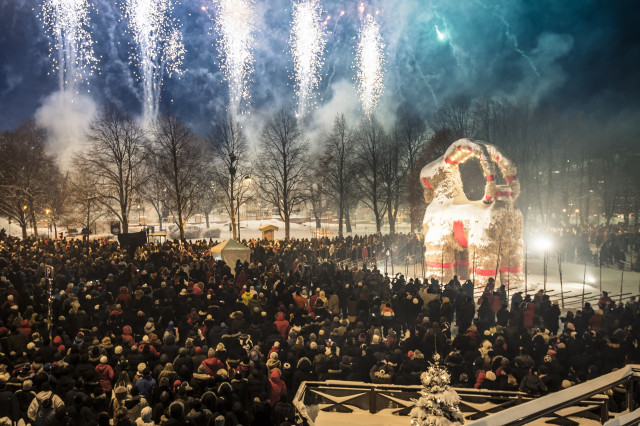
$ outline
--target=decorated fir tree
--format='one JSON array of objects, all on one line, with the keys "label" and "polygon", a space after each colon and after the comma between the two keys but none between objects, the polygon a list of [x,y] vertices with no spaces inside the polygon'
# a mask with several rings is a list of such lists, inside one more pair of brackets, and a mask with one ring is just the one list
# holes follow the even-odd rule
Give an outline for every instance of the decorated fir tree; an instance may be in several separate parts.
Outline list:
[{"label": "decorated fir tree", "polygon": [[464,421],[463,416],[458,407],[460,401],[460,397],[450,386],[450,375],[443,366],[438,365],[436,360],[436,364],[430,363],[428,369],[421,374],[421,380],[423,387],[421,391],[421,396],[416,402],[415,406],[410,413],[411,425],[418,426],[435,425],[439,426],[456,425],[461,425]]}]

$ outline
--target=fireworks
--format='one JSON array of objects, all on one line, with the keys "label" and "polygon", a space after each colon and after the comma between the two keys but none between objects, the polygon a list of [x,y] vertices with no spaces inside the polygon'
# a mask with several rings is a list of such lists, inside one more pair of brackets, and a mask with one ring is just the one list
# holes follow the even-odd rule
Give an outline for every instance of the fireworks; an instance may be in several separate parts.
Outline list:
[{"label": "fireworks", "polygon": [[374,110],[384,89],[383,80],[384,48],[384,44],[380,32],[380,28],[373,16],[367,15],[362,22],[358,37],[358,43],[356,51],[356,61],[358,90],[362,106],[366,116],[370,116]]},{"label": "fireworks", "polygon": [[130,56],[132,63],[136,64],[139,70],[138,76],[143,86],[143,122],[148,124],[157,117],[162,86],[165,71],[170,78],[173,73],[180,73],[185,51],[178,20],[172,18],[173,4],[171,0],[125,0],[123,12],[137,48]]},{"label": "fireworks", "polygon": [[222,47],[221,51],[222,67],[229,87],[230,105],[230,112],[235,115],[240,113],[243,101],[248,101],[250,97],[248,85],[253,68],[253,52],[255,41],[254,37],[255,21],[255,6],[253,0],[214,0],[216,11],[215,26],[219,36]]},{"label": "fireworks", "polygon": [[321,18],[322,10],[316,0],[305,0],[293,4],[293,17],[290,43],[294,64],[296,88],[298,99],[298,117],[303,118],[307,113],[314,96],[314,91],[318,86],[321,79],[320,72],[324,63],[323,55],[326,42],[324,35],[324,29],[329,21],[330,17],[323,21]]},{"label": "fireworks", "polygon": [[60,90],[65,91],[77,92],[79,83],[88,82],[88,77],[97,70],[97,61],[94,55],[93,44],[90,29],[89,4],[87,0],[47,0],[42,3],[40,17],[45,31],[50,37],[50,56],[52,60],[54,71],[58,73],[59,77]]}]

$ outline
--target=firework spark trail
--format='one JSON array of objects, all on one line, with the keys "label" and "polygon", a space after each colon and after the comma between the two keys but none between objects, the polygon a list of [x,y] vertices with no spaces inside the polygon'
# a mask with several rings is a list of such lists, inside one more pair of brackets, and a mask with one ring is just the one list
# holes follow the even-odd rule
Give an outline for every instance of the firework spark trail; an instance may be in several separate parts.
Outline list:
[{"label": "firework spark trail", "polygon": [[220,54],[222,61],[222,67],[229,88],[230,104],[229,110],[233,116],[239,115],[244,102],[248,102],[250,98],[248,86],[254,65],[253,51],[255,44],[255,38],[254,34],[256,21],[254,0],[213,0],[216,7],[215,25],[222,47]]},{"label": "firework spark trail", "polygon": [[502,22],[505,27],[505,34],[508,39],[512,42],[514,46],[514,50],[518,53],[527,61],[534,72],[536,76],[540,77],[539,71],[535,65],[530,57],[521,49],[519,47],[517,38],[511,32],[510,24],[501,16],[496,13],[494,13],[497,18]]},{"label": "firework spark trail", "polygon": [[183,72],[181,68],[185,52],[179,21],[172,17],[173,7],[173,0],[126,0],[123,5],[123,12],[137,48],[130,56],[131,62],[137,65],[139,71],[138,78],[142,80],[143,94],[143,122],[148,126],[157,116],[165,71],[170,78],[173,73],[179,74]]},{"label": "firework spark trail", "polygon": [[298,110],[297,115],[301,120],[307,114],[314,97],[314,91],[318,86],[321,79],[320,71],[325,63],[323,55],[326,42],[324,31],[329,22],[330,16],[324,22],[321,18],[322,10],[317,0],[304,0],[293,4],[293,17],[290,43],[294,64],[296,91],[298,98]]},{"label": "firework spark trail", "polygon": [[[336,71],[336,64],[337,60],[334,60],[334,55],[335,45],[334,49],[330,50],[329,57],[325,62],[331,64],[330,67],[331,71],[330,71],[326,80],[325,91],[325,95],[331,88],[331,84]],[[343,16],[347,13],[343,10],[342,10],[335,21],[333,28],[331,32],[331,37],[332,45],[335,40],[335,36],[337,29],[338,24],[342,16]]]},{"label": "firework spark trail", "polygon": [[516,52],[529,63],[529,64],[536,76],[540,77],[539,72],[533,61],[519,46],[516,36],[511,33],[511,29],[510,25],[503,16],[498,13],[494,7],[491,7],[479,0],[475,0],[476,3],[485,9],[490,10],[493,15],[501,21],[505,28],[505,35],[512,43]]},{"label": "firework spark trail", "polygon": [[367,15],[363,20],[359,31],[356,55],[357,79],[359,93],[362,106],[366,116],[370,117],[374,110],[384,89],[383,80],[384,48],[384,43],[380,33],[380,29],[379,25],[371,15]]},{"label": "firework spark trail", "polygon": [[434,90],[430,82],[430,78],[425,75],[422,70],[417,60],[414,49],[411,49],[410,51],[415,67],[421,78],[427,87],[434,101],[436,108],[439,106],[439,102]]},{"label": "firework spark trail", "polygon": [[44,31],[50,36],[50,44],[49,55],[52,60],[54,71],[58,73],[60,90],[77,94],[79,84],[85,82],[89,84],[88,77],[97,71],[97,60],[94,55],[93,47],[94,43],[91,37],[89,11],[90,6],[87,0],[46,0],[42,4],[39,16],[42,22]]}]

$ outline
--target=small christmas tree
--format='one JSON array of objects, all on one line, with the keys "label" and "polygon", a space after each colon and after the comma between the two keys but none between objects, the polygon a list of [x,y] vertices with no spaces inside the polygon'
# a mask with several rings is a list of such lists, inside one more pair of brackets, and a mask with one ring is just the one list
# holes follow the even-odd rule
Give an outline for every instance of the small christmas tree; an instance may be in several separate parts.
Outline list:
[{"label": "small christmas tree", "polygon": [[418,426],[435,425],[439,426],[456,425],[463,425],[464,419],[462,414],[458,407],[460,401],[460,397],[450,386],[450,375],[445,368],[438,365],[436,359],[436,364],[430,363],[428,369],[421,374],[421,381],[424,388],[421,392],[421,396],[416,402],[415,406],[410,413],[411,425]]}]

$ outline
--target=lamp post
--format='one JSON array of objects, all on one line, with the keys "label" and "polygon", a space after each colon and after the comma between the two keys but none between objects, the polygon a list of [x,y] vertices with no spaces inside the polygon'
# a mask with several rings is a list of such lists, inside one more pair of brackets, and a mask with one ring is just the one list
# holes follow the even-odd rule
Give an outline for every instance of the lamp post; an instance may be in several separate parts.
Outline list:
[{"label": "lamp post", "polygon": [[[235,201],[234,188],[237,169],[236,165],[237,161],[237,157],[232,153],[229,158],[229,165],[228,169],[230,177],[229,184],[229,193],[230,207],[229,212],[230,216],[230,222],[232,234],[232,238],[240,238],[236,232],[236,223],[237,221],[235,217],[237,209],[235,205],[234,207]],[[238,232],[240,227],[237,227]]]},{"label": "lamp post", "polygon": [[548,273],[548,254],[553,245],[553,244],[549,236],[542,235],[534,240],[534,247],[543,252],[543,289],[546,294],[547,279]]},{"label": "lamp post", "polygon": [[[23,223],[25,223],[24,231],[27,232],[26,231],[28,225],[28,221],[27,212],[28,207],[26,204],[22,206],[22,209]],[[25,232],[24,236],[26,237],[26,233]]]},{"label": "lamp post", "polygon": [[51,210],[47,208],[46,210],[45,208],[45,212],[47,219],[48,225],[47,227],[48,231],[47,235],[49,239],[50,238],[51,224],[50,218],[49,216],[51,212]]},{"label": "lamp post", "polygon": [[243,203],[244,194],[247,192],[252,182],[252,178],[247,174],[243,179],[240,187],[237,193],[236,208],[237,237],[240,241],[240,208]]}]

